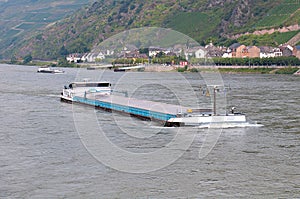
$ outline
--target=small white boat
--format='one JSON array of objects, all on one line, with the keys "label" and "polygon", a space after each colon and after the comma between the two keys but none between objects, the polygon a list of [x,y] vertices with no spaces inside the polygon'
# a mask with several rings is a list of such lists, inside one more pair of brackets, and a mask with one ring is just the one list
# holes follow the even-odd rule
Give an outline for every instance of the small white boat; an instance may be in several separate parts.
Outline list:
[{"label": "small white boat", "polygon": [[40,73],[64,73],[64,71],[62,70],[57,69],[53,69],[49,67],[40,67],[42,68],[38,68],[37,72]]},{"label": "small white boat", "polygon": [[111,85],[110,83],[105,81],[97,82],[92,82],[85,81],[81,82],[74,82],[69,84],[69,86],[65,86],[62,93],[61,94],[61,101],[69,102],[73,102],[73,98],[74,96],[85,97],[89,94],[102,95],[111,95],[112,92]]}]

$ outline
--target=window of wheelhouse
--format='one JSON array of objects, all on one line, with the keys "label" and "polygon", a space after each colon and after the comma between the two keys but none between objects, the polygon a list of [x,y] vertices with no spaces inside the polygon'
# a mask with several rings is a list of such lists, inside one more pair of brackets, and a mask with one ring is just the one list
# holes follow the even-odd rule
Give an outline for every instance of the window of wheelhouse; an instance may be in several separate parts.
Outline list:
[{"label": "window of wheelhouse", "polygon": [[109,83],[99,83],[98,82],[97,87],[110,87],[112,85]]},{"label": "window of wheelhouse", "polygon": [[112,85],[109,83],[103,82],[105,83],[73,83],[69,85],[69,88],[84,87],[109,87]]}]

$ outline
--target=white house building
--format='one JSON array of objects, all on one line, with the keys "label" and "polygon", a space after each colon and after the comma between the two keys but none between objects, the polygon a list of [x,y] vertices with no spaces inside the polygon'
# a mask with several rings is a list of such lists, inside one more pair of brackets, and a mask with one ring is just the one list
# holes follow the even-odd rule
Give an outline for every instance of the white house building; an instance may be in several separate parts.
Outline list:
[{"label": "white house building", "polygon": [[150,46],[149,49],[149,57],[153,57],[157,55],[158,53],[163,52],[164,54],[168,54],[172,52],[172,49],[171,48],[165,49],[166,48],[156,47]]},{"label": "white house building", "polygon": [[282,50],[281,52],[280,48],[276,48],[267,46],[264,46],[260,47],[260,58],[270,58],[282,56]]},{"label": "white house building", "polygon": [[81,60],[81,54],[77,53],[74,53],[69,55],[66,57],[66,60],[69,62],[79,63]]},{"label": "white house building", "polygon": [[195,47],[187,49],[184,53],[186,59],[189,60],[190,57],[200,58],[204,58],[206,57],[206,53],[207,53],[204,47],[203,47],[197,46],[199,47]]},{"label": "white house building", "polygon": [[232,58],[232,50],[229,48],[228,47],[226,51],[222,56],[222,58]]}]

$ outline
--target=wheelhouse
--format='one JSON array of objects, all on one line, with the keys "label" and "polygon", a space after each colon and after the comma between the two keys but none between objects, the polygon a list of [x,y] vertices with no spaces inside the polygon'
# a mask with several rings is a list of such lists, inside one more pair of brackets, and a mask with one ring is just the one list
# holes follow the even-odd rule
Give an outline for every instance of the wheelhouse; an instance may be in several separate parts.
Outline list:
[{"label": "wheelhouse", "polygon": [[69,88],[71,89],[76,88],[87,88],[91,87],[96,88],[109,88],[111,87],[111,83],[107,82],[76,82],[69,84]]}]

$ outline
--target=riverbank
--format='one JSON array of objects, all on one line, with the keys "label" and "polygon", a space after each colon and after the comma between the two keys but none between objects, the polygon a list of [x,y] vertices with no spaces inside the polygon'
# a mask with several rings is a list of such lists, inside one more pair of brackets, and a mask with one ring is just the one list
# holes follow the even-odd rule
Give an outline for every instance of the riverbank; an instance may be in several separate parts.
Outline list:
[{"label": "riverbank", "polygon": [[292,74],[296,73],[299,69],[299,68],[292,67],[289,67],[285,68],[276,68],[278,69],[270,68],[219,68],[218,70],[222,73],[247,73],[264,74]]},{"label": "riverbank", "polygon": [[[145,68],[133,69],[127,71],[131,71],[160,72],[210,72],[217,71],[221,73],[234,74],[244,74],[242,73],[249,74],[300,74],[300,68],[295,66],[273,66],[275,65],[269,66],[218,66],[214,65],[196,66],[185,66],[173,65],[145,64]],[[82,64],[69,64],[67,65],[44,61],[33,61],[30,63],[25,65],[21,63],[11,63],[2,61],[1,64],[7,64],[29,66],[36,66],[65,67],[81,68],[106,69],[112,69],[112,65]],[[121,68],[123,67],[118,67]]]},{"label": "riverbank", "polygon": [[27,63],[25,63],[21,61],[2,60],[1,60],[0,63],[1,64],[17,65],[30,66],[36,66],[41,67],[45,66],[54,67],[70,67],[77,68],[81,67],[79,65],[74,63],[70,63],[66,61],[49,61],[37,60],[33,60]]},{"label": "riverbank", "polygon": [[171,66],[153,65],[149,65],[145,67],[145,71],[148,72],[175,72],[173,71],[182,72],[208,72],[217,71],[221,73],[237,73],[258,74],[292,74],[296,73],[299,69],[298,67],[286,66],[272,66],[266,67],[258,66],[254,67],[244,66],[187,66],[183,67],[177,66]]}]

